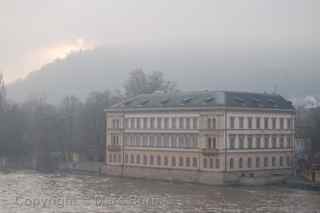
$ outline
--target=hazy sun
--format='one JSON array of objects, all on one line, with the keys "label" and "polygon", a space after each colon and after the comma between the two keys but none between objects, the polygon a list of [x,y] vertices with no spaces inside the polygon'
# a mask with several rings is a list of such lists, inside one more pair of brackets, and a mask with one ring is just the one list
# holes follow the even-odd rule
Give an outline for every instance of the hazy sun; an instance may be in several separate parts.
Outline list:
[{"label": "hazy sun", "polygon": [[54,60],[60,58],[60,59],[64,58],[71,53],[76,51],[83,50],[93,49],[95,46],[92,42],[84,41],[86,40],[80,38],[75,40],[69,41],[67,41],[56,44],[44,49],[43,56],[45,57],[49,60]]},{"label": "hazy sun", "polygon": [[81,38],[77,38],[77,39],[63,41],[54,43],[46,47],[33,50],[27,53],[23,65],[25,69],[24,70],[24,75],[26,75],[32,71],[39,69],[46,64],[50,63],[57,59],[62,59],[69,55],[70,53],[75,52],[82,50],[87,50],[95,48],[95,43]]}]

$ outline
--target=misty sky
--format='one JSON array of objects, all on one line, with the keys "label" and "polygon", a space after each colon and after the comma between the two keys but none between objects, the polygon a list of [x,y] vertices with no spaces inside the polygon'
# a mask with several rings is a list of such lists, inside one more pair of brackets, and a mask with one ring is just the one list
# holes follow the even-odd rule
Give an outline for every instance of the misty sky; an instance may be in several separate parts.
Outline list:
[{"label": "misty sky", "polygon": [[26,1],[10,0],[0,0],[0,72],[4,72],[7,81],[12,81],[17,78],[21,77],[58,57],[63,57],[71,51],[81,49],[91,49],[101,45],[108,46],[138,46],[142,47],[150,45],[165,46],[188,43],[195,45],[206,45],[228,47],[257,47],[261,46],[276,47],[304,47],[319,48],[320,40],[320,0],[313,0],[255,0],[250,1],[242,0],[225,0],[221,1],[209,0],[163,0],[159,1],[145,0],[89,0],[30,0]]}]

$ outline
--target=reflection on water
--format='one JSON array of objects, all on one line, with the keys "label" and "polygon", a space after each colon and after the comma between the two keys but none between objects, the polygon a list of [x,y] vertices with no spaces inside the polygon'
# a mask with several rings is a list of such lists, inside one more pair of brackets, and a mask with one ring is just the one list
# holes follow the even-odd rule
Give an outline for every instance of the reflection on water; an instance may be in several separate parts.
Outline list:
[{"label": "reflection on water", "polygon": [[47,213],[72,212],[94,213],[111,212],[168,212],[172,213],[179,212],[237,212],[302,212],[311,213],[320,212],[320,192],[307,191],[274,186],[262,187],[219,187],[202,185],[186,184],[177,184],[166,182],[151,181],[125,178],[81,176],[79,175],[52,175],[27,172],[16,172],[12,173],[0,173],[0,212],[11,212],[24,213],[43,212]]}]

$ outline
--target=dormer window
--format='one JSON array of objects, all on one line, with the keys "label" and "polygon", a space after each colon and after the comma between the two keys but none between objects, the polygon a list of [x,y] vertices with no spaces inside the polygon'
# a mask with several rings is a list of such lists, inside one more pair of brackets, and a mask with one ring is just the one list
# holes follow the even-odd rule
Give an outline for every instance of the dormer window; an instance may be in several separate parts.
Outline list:
[{"label": "dormer window", "polygon": [[192,98],[193,97],[187,97],[182,100],[183,102],[183,104],[187,104],[187,103],[191,102]]}]

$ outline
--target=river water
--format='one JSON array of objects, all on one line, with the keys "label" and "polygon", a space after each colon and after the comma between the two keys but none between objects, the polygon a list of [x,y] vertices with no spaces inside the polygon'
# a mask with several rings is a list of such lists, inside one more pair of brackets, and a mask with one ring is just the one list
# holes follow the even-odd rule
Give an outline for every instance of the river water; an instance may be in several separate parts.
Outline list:
[{"label": "river water", "polygon": [[121,213],[132,212],[145,212],[178,213],[186,212],[190,213],[203,212],[234,212],[239,213],[246,212],[275,212],[320,213],[320,192],[293,189],[283,186],[245,187],[222,187],[180,183],[174,183],[125,178],[107,177],[100,177],[81,175],[42,174],[28,171],[20,171],[8,173],[0,173],[0,213],[32,213],[36,212],[53,213],[94,213],[117,212]]}]

